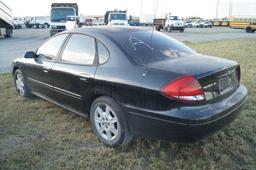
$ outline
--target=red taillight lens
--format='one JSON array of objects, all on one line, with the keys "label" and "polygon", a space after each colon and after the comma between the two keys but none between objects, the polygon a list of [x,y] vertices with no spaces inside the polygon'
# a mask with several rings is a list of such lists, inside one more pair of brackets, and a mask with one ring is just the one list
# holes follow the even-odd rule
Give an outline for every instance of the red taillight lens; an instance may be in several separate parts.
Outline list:
[{"label": "red taillight lens", "polygon": [[182,76],[162,86],[160,90],[163,95],[168,97],[176,99],[180,101],[187,102],[193,102],[205,100],[204,93],[201,86],[197,80],[192,76]]},{"label": "red taillight lens", "polygon": [[239,64],[236,69],[236,76],[238,81],[240,82],[241,73],[240,66]]}]

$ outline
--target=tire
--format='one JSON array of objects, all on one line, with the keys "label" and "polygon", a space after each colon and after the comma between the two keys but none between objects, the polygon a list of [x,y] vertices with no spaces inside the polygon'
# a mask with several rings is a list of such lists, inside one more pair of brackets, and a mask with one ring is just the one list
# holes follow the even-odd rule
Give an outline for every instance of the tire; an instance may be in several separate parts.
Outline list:
[{"label": "tire", "polygon": [[44,28],[48,28],[48,24],[46,22],[44,25]]},{"label": "tire", "polygon": [[252,28],[250,27],[246,27],[245,31],[248,33],[253,33],[254,32]]},{"label": "tire", "polygon": [[167,32],[171,32],[171,27],[169,26],[167,26]]},{"label": "tire", "polygon": [[31,95],[30,91],[27,87],[25,83],[25,78],[22,72],[18,69],[17,69],[14,74],[14,82],[16,90],[19,95],[23,97],[27,97],[27,98],[31,97]]},{"label": "tire", "polygon": [[178,30],[182,33],[184,32],[184,29],[182,29]]},{"label": "tire", "polygon": [[158,32],[159,31],[162,29],[158,26],[155,26],[155,28]]},{"label": "tire", "polygon": [[13,32],[13,30],[11,29],[7,29],[6,32],[5,36],[3,37],[8,38],[12,38]]},{"label": "tire", "polygon": [[[116,147],[127,144],[132,138],[132,136],[129,131],[128,125],[124,115],[124,113],[119,104],[117,103],[112,99],[108,97],[99,97],[92,103],[90,111],[90,120],[92,129],[95,135],[98,137],[101,142],[108,146],[112,147]],[[109,120],[112,119],[112,121]]]},{"label": "tire", "polygon": [[43,25],[42,24],[38,24],[37,28],[42,29],[43,27]]}]

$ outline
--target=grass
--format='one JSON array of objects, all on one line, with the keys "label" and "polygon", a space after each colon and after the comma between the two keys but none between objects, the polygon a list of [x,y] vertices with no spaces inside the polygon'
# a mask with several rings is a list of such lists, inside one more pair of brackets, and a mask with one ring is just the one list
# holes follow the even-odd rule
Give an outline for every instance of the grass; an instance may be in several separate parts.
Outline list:
[{"label": "grass", "polygon": [[166,141],[153,140],[140,138],[134,138],[131,143],[123,147],[115,149],[106,147],[97,140],[91,130],[89,121],[41,99],[36,99],[32,100],[24,99],[16,95],[10,74],[0,74],[0,169],[256,169],[256,71],[256,39],[241,39],[239,40],[217,41],[213,42],[194,44],[188,43],[189,46],[204,54],[213,55],[236,60],[240,63],[242,70],[242,83],[246,85],[249,91],[249,97],[246,106],[244,110],[235,121],[216,134],[205,139],[192,144],[178,144]]}]

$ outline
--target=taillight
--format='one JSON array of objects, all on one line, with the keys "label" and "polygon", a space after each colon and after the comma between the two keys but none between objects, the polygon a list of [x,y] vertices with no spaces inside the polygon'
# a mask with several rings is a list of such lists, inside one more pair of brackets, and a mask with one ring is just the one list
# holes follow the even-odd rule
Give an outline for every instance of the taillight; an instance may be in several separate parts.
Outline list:
[{"label": "taillight", "polygon": [[240,66],[239,64],[236,69],[236,76],[238,81],[240,82],[241,73]]},{"label": "taillight", "polygon": [[160,90],[161,92],[164,96],[178,100],[182,102],[194,102],[201,101],[205,100],[204,92],[201,86],[197,80],[192,76],[182,76],[162,86]]}]

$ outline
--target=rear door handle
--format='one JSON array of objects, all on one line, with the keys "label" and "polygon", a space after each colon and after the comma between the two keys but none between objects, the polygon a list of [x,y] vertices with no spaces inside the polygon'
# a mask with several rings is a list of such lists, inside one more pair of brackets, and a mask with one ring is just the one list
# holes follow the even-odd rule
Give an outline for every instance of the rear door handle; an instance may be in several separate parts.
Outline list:
[{"label": "rear door handle", "polygon": [[48,73],[50,68],[48,67],[43,67],[43,71],[44,73]]}]

